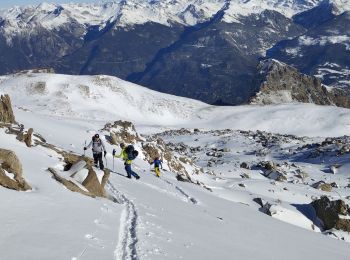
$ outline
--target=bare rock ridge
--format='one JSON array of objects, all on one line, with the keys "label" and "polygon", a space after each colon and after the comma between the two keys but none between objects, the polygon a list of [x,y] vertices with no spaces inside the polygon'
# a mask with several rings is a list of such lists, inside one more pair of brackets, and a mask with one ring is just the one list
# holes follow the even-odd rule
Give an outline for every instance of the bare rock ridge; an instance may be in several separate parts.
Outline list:
[{"label": "bare rock ridge", "polygon": [[350,101],[348,95],[344,90],[335,88],[329,90],[322,84],[320,79],[300,73],[297,69],[293,67],[272,59],[268,59],[260,62],[257,68],[257,74],[253,84],[257,92],[255,96],[251,98],[250,103],[255,104],[265,104],[288,103],[292,102],[311,103],[319,105],[334,105],[347,108],[350,108]]}]

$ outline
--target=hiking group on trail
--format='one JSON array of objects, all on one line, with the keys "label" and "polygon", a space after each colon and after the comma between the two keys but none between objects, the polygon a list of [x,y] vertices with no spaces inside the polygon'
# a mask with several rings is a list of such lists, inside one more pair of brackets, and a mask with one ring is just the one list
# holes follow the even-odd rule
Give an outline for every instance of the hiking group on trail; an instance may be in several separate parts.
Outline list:
[{"label": "hiking group on trail", "polygon": [[[116,151],[114,148],[112,152],[113,158],[113,171],[114,169],[114,158],[121,158],[124,162],[124,167],[127,174],[127,178],[135,177],[137,179],[141,178],[137,173],[132,170],[132,163],[134,159],[138,156],[138,152],[133,145],[129,144],[130,145],[125,145],[124,143],[120,143],[121,151],[119,155],[116,155]],[[94,160],[94,166],[97,167],[104,171],[104,167],[102,155],[103,154],[105,158],[107,153],[104,143],[100,138],[99,134],[95,134],[92,138],[91,142],[87,145],[87,147],[85,143],[84,150],[84,155],[85,157],[85,152],[88,148],[92,147],[92,151]],[[156,157],[153,162],[150,162],[150,165],[154,165],[154,170],[157,177],[160,177],[160,168],[163,169],[162,166],[163,161],[158,157]]]}]

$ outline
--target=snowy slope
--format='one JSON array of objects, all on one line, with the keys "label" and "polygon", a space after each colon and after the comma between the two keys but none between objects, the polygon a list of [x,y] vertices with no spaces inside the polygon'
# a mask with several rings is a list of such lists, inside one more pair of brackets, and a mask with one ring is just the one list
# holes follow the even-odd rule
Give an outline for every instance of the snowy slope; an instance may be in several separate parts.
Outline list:
[{"label": "snowy slope", "polygon": [[[94,199],[69,191],[52,179],[46,169],[51,166],[61,170],[63,166],[59,154],[39,146],[30,149],[0,128],[1,148],[14,150],[22,162],[24,177],[35,190],[27,192],[16,192],[0,187],[0,197],[5,198],[0,205],[0,220],[4,227],[0,235],[1,258],[8,259],[164,259],[325,259],[347,259],[350,252],[349,244],[320,234],[320,229],[312,230],[312,221],[309,215],[299,209],[311,202],[313,196],[319,196],[326,193],[312,188],[304,182],[279,183],[265,177],[257,170],[246,170],[239,167],[242,162],[253,164],[260,160],[274,160],[280,163],[289,160],[310,174],[307,181],[331,178],[322,169],[335,157],[323,157],[313,162],[298,158],[299,154],[288,156],[305,144],[322,141],[322,138],[307,138],[279,137],[276,142],[264,148],[261,143],[250,135],[239,131],[204,131],[214,129],[262,129],[278,132],[297,132],[301,135],[342,135],[348,130],[350,112],[345,109],[297,104],[262,107],[254,106],[230,107],[216,107],[192,100],[158,93],[112,77],[100,76],[76,76],[27,73],[0,78],[0,94],[7,93],[11,95],[17,121],[41,134],[50,143],[62,149],[82,154],[84,141],[88,139],[108,122],[121,119],[133,121],[141,133],[159,133],[166,129],[186,127],[191,129],[190,134],[161,134],[162,138],[175,144],[183,143],[191,147],[199,146],[202,150],[194,153],[198,164],[214,174],[202,174],[191,177],[205,183],[213,192],[196,185],[177,181],[174,173],[163,170],[160,178],[156,178],[150,170],[149,164],[139,158],[134,162],[134,168],[142,177],[138,181],[125,178],[122,160],[114,159],[114,169],[107,187],[107,192],[123,204],[114,203],[106,199]],[[348,177],[345,164],[340,176],[330,176],[342,186],[330,194],[333,198],[350,196],[346,185]],[[256,196],[274,203],[273,210],[277,213],[272,217],[259,212],[257,204],[251,200]],[[205,154],[213,149],[228,149],[214,166],[206,167],[210,157]],[[113,161],[110,152],[114,148],[107,143],[107,167],[113,168]],[[251,179],[243,179],[239,176],[244,172],[250,175]],[[256,151],[269,150],[267,154],[256,155]],[[203,128],[202,132],[194,133],[192,128]],[[346,155],[335,159],[342,162],[346,160]],[[345,240],[350,241],[348,234],[344,234]]]},{"label": "snowy slope", "polygon": [[[45,74],[29,74],[18,76],[8,76],[0,77],[1,92],[10,94],[13,98],[14,104],[25,109],[40,111],[45,114],[52,115],[60,115],[68,117],[77,117],[83,119],[88,119],[111,120],[117,115],[123,119],[136,121],[141,123],[150,122],[156,123],[158,121],[165,123],[179,122],[191,120],[195,109],[206,107],[204,103],[187,99],[159,93],[119,79],[114,77],[104,76],[76,76]],[[17,93],[20,88],[23,92]]]},{"label": "snowy slope", "polygon": [[227,128],[245,130],[262,130],[277,133],[316,136],[338,136],[347,134],[350,130],[350,110],[336,107],[318,106],[310,104],[286,104],[267,106],[254,106],[220,107],[211,106],[201,102],[159,93],[119,79],[114,77],[104,76],[71,76],[65,75],[28,73],[26,74],[0,77],[0,93],[7,93],[11,96],[13,104],[19,109],[33,111],[47,116],[56,115],[83,120],[96,120],[102,122],[120,119],[131,121],[138,125],[147,126],[157,131],[159,127],[189,127],[196,123],[198,128],[211,129],[223,129]]}]

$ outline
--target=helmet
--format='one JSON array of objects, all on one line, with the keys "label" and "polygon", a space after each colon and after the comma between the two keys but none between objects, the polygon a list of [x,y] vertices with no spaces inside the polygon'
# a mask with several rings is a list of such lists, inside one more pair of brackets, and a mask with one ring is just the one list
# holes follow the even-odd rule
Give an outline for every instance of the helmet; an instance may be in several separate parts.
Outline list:
[{"label": "helmet", "polygon": [[123,148],[125,147],[125,144],[124,143],[120,143],[120,147]]},{"label": "helmet", "polygon": [[99,138],[99,134],[95,134],[94,136],[95,138]]}]

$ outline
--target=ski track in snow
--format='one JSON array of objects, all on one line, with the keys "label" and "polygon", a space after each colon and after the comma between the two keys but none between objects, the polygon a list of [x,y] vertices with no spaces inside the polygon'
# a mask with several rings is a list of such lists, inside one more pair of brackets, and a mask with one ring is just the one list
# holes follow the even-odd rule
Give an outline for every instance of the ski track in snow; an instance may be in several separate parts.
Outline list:
[{"label": "ski track in snow", "polygon": [[[177,190],[181,195],[185,197],[185,201],[189,202],[195,205],[196,204],[198,204],[198,200],[197,200],[191,196],[181,188],[175,184],[163,178],[159,177],[156,177],[154,174],[155,178],[156,178],[162,181],[168,185],[169,185]],[[178,197],[178,194],[176,193],[170,192],[169,190],[165,190],[159,187],[148,183],[140,182],[141,183],[151,188],[161,192],[164,193],[177,197]],[[139,170],[142,168],[136,165],[135,164],[135,168]]]},{"label": "ski track in snow", "polygon": [[124,260],[128,259],[135,260],[139,259],[137,251],[137,244],[138,240],[136,231],[137,227],[138,215],[134,203],[131,201],[123,194],[114,187],[110,181],[108,181],[108,188],[116,198],[119,202],[120,201],[125,204],[125,208],[121,216],[121,221],[119,235],[119,239],[117,247],[115,251],[115,256],[117,260]]},{"label": "ski track in snow", "polygon": [[196,203],[197,205],[198,201],[187,193],[181,188],[173,183],[167,180],[163,179],[160,180],[162,180],[169,185],[173,187],[177,190],[184,196],[186,197],[188,201],[195,205]]}]

